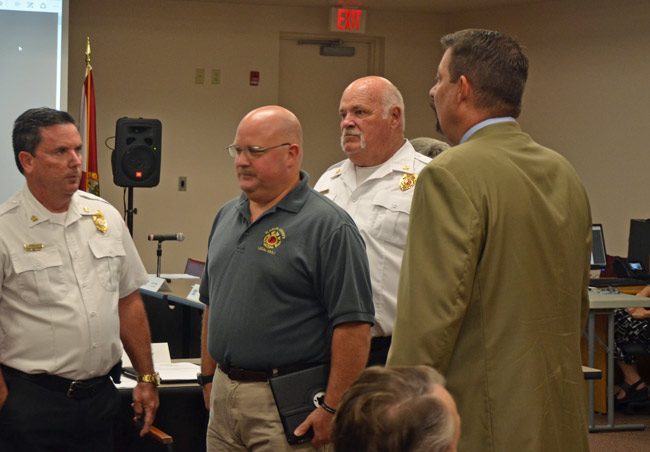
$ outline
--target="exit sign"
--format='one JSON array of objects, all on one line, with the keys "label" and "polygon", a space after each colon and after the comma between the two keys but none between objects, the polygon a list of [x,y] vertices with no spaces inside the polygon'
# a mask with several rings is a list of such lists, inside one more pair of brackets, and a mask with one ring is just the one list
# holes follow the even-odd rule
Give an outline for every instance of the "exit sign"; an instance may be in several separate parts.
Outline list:
[{"label": "exit sign", "polygon": [[355,8],[333,7],[330,11],[330,31],[348,32],[355,33],[365,33],[366,17],[367,12],[364,10]]}]

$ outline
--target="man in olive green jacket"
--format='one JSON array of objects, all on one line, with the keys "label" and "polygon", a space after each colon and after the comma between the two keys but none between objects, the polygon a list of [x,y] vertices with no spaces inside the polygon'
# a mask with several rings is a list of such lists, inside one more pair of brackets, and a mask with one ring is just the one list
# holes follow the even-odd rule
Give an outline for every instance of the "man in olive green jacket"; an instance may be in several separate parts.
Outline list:
[{"label": "man in olive green jacket", "polygon": [[460,451],[588,451],[584,382],[581,371],[580,338],[588,310],[588,286],[591,236],[591,218],[588,197],[574,169],[564,157],[534,142],[516,123],[529,64],[518,43],[504,34],[482,30],[466,30],[441,38],[445,52],[439,65],[436,83],[431,90],[440,129],[454,146],[435,159],[421,173],[414,193],[407,246],[401,271],[396,324],[388,365],[428,364],[439,369],[447,377],[448,389],[457,401],[462,423]]}]

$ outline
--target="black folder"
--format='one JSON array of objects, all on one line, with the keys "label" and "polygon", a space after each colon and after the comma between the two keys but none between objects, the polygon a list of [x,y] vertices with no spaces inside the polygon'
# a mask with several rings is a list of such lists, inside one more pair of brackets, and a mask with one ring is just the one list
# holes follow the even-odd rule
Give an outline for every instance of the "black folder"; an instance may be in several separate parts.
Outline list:
[{"label": "black folder", "polygon": [[323,397],[326,389],[329,373],[329,365],[325,364],[272,378],[269,381],[284,429],[288,444],[297,444],[309,441],[314,437],[311,428],[305,435],[298,437],[293,434],[294,430],[303,422],[312,411],[318,407],[318,398]]}]

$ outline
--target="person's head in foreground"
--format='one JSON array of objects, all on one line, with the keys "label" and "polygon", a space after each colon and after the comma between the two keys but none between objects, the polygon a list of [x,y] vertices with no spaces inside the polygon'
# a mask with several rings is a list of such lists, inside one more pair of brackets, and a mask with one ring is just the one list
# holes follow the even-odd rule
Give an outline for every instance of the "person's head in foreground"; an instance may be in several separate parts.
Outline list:
[{"label": "person's head in foreground", "polygon": [[425,366],[385,367],[374,366],[364,370],[357,381],[346,392],[338,408],[334,423],[333,439],[336,452],[455,452],[460,435],[460,420],[454,400],[444,386],[445,380],[435,369]]}]

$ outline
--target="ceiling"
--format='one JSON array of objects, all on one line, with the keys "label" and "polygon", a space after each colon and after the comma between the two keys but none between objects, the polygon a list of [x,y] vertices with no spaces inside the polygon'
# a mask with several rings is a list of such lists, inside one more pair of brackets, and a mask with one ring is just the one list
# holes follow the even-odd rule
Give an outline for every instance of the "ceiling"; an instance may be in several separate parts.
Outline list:
[{"label": "ceiling", "polygon": [[294,6],[320,7],[337,6],[359,7],[370,10],[414,11],[436,13],[454,13],[463,11],[483,9],[502,6],[530,3],[538,3],[544,0],[198,0],[207,2],[267,5]]}]

